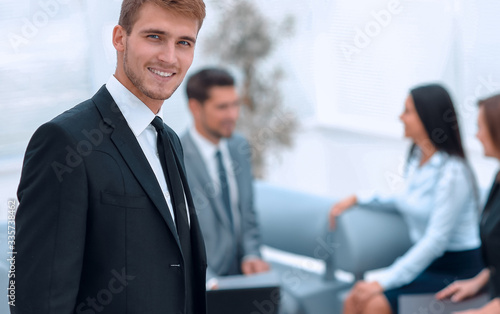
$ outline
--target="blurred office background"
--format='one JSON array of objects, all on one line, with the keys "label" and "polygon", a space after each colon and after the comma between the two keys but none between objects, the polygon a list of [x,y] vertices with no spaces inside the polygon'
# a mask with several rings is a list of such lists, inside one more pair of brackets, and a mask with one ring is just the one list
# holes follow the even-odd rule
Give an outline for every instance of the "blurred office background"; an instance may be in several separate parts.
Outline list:
[{"label": "blurred office background", "polygon": [[[264,68],[278,66],[283,69],[283,80],[280,86],[284,108],[294,113],[298,122],[293,138],[293,146],[266,155],[264,180],[275,184],[320,195],[342,197],[359,190],[374,189],[387,192],[396,189],[402,181],[402,171],[409,142],[402,137],[403,129],[398,117],[410,88],[421,83],[440,82],[446,85],[451,93],[458,111],[468,154],[482,187],[488,186],[497,167],[496,163],[483,157],[481,148],[474,136],[476,128],[477,100],[500,91],[500,43],[498,39],[500,2],[492,0],[319,0],[301,1],[279,0],[251,0],[268,21],[280,21],[290,16],[294,19],[293,33],[285,38],[276,38],[276,46],[271,56],[259,65]],[[7,201],[14,198],[20,174],[23,154],[30,137],[38,126],[67,109],[92,96],[115,70],[115,53],[111,43],[111,32],[118,19],[121,0],[1,0],[0,8],[0,220],[6,220]],[[207,39],[216,30],[224,13],[235,3],[231,0],[207,0],[207,18],[201,32],[191,73],[216,62],[214,56],[206,54]],[[183,84],[176,94],[165,103],[165,121],[180,134],[190,123]],[[266,83],[266,77],[261,77],[262,83]]]}]

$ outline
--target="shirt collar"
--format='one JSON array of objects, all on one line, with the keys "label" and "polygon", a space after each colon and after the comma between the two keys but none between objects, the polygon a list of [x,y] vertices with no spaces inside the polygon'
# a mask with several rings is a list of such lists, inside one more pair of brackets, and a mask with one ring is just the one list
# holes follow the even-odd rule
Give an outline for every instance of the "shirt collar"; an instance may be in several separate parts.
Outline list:
[{"label": "shirt collar", "polygon": [[[115,78],[114,74],[111,76],[106,84],[106,87],[123,115],[133,133],[137,138],[148,127],[156,115],[138,98]],[[163,107],[161,107],[157,115],[161,118],[163,118]]]},{"label": "shirt collar", "polygon": [[[448,155],[446,152],[437,150],[431,157],[423,166],[424,167],[429,167],[438,168],[444,163],[446,158]],[[420,164],[420,160],[422,155],[421,149],[417,147],[416,150],[415,154],[410,162],[412,164],[416,167],[420,168],[418,165]]]},{"label": "shirt collar", "polygon": [[434,167],[439,167],[445,162],[445,158],[447,155],[447,153],[440,151],[436,151],[431,157],[429,160],[429,165],[431,165]]},{"label": "shirt collar", "polygon": [[222,138],[217,146],[211,142],[198,132],[194,124],[189,130],[190,134],[194,141],[196,145],[199,149],[204,158],[207,160],[213,159],[217,151],[217,150],[221,150],[221,153],[225,154],[225,149],[227,144],[227,140]]}]

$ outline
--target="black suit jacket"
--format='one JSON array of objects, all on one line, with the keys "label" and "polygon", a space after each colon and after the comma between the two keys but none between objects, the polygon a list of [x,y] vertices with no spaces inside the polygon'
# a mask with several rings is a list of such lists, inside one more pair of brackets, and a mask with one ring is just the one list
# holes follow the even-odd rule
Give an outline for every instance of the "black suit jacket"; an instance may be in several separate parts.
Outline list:
[{"label": "black suit jacket", "polygon": [[[194,267],[194,285],[185,282],[184,262],[174,224],[159,184],[135,137],[108,91],[103,86],[93,98],[80,104],[40,127],[32,137],[26,152],[18,195],[20,203],[16,219],[16,306],[11,308],[12,313],[60,314],[71,313],[141,313],[185,313],[185,285],[194,290],[195,313],[205,313],[205,282],[206,260],[204,244],[190,192],[186,189],[190,217]],[[177,155],[182,162],[183,156],[181,144],[173,130],[167,129]]]},{"label": "black suit jacket", "polygon": [[496,180],[491,190],[484,210],[480,228],[483,258],[485,263],[490,270],[490,285],[492,288],[493,297],[500,297],[500,182]]}]

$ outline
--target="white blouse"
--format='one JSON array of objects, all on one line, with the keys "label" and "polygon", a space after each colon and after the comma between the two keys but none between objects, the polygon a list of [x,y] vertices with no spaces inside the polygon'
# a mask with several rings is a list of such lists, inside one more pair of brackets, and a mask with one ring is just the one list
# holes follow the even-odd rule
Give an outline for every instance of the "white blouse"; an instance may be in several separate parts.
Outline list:
[{"label": "white blouse", "polygon": [[410,238],[413,245],[404,255],[399,258],[388,268],[374,275],[372,279],[376,280],[386,290],[400,287],[411,282],[435,260],[440,257],[447,251],[461,251],[475,249],[480,246],[478,216],[479,218],[479,206],[472,177],[470,171],[462,159],[442,152],[437,152],[423,165],[419,167],[419,158],[413,158],[408,167],[408,174],[405,186],[401,191],[390,196],[384,196],[373,193],[357,195],[359,204],[382,210],[392,208],[400,212],[408,226]]}]

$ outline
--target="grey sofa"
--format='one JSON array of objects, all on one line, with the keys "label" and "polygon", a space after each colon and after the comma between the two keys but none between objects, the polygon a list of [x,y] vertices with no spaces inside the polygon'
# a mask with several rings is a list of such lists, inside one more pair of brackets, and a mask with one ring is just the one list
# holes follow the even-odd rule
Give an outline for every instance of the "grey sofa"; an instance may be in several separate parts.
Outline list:
[{"label": "grey sofa", "polygon": [[[273,269],[279,273],[282,279],[282,289],[289,293],[298,303],[299,313],[322,314],[330,314],[341,313],[343,299],[348,290],[352,287],[352,283],[339,280],[335,275],[335,270],[342,270],[354,274],[356,279],[361,279],[366,271],[388,266],[409,248],[410,242],[405,224],[399,215],[393,212],[377,212],[358,207],[348,211],[338,219],[336,231],[332,232],[328,229],[328,213],[335,199],[317,196],[279,187],[263,182],[256,182],[255,186],[256,208],[259,219],[264,244],[272,248],[320,260],[325,264],[325,273],[318,274],[296,267],[273,262]],[[295,274],[295,278],[290,278],[291,274]]]},{"label": "grey sofa", "polygon": [[[377,211],[358,206],[346,212],[338,218],[335,231],[328,231],[328,212],[337,199],[321,197],[276,186],[263,182],[255,182],[256,206],[262,231],[263,241],[265,245],[287,252],[321,260],[326,265],[324,274],[310,273],[297,267],[284,265],[277,262],[272,263],[274,268],[282,277],[282,288],[295,299],[299,313],[318,314],[334,314],[342,312],[342,304],[353,283],[339,280],[335,274],[338,269],[353,274],[355,280],[362,279],[367,271],[373,270],[389,266],[396,258],[404,254],[411,245],[406,225],[399,214],[392,210]],[[401,314],[411,314],[438,310],[443,314],[458,310],[476,308],[488,301],[486,293],[460,304],[453,304],[449,301],[435,302],[433,295],[421,295],[401,296],[399,304]],[[296,274],[295,280],[286,280],[291,274]]]},{"label": "grey sofa", "polygon": [[347,283],[339,281],[334,278],[334,266],[335,246],[333,235],[328,229],[327,215],[333,199],[321,197],[282,188],[262,182],[255,182],[255,205],[260,225],[263,243],[267,246],[290,253],[322,260],[325,264],[326,270],[322,275],[309,271],[303,267],[296,267],[277,262],[271,261],[272,269],[279,274],[282,290],[296,301],[295,313],[312,313],[316,314],[329,313],[336,313],[332,310],[339,307],[339,303],[335,298],[336,292],[348,287]]}]

